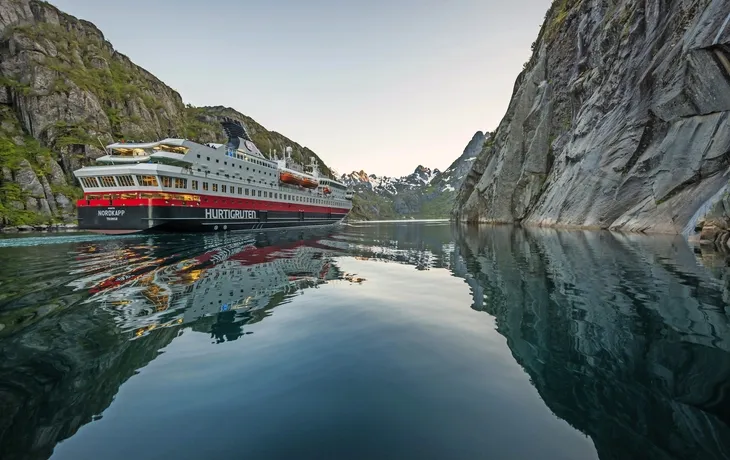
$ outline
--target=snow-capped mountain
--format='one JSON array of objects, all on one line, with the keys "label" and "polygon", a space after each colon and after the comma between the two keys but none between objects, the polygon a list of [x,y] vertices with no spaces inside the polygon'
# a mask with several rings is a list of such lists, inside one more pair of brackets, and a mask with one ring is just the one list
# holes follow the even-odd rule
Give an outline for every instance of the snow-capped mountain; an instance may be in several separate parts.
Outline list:
[{"label": "snow-capped mountain", "polygon": [[412,174],[398,178],[386,176],[378,176],[374,174],[368,175],[365,171],[353,172],[346,175],[342,175],[341,180],[346,184],[353,187],[357,190],[365,189],[378,193],[395,195],[401,192],[421,188],[430,184],[434,178],[440,176],[441,172],[437,169],[432,170],[429,168],[419,165]]},{"label": "snow-capped mountain", "polygon": [[490,133],[485,134],[480,131],[475,134],[461,155],[444,172],[419,165],[410,175],[399,177],[379,176],[361,171],[341,175],[341,181],[356,190],[356,199],[352,214],[355,218],[374,219],[405,217],[427,217],[431,218],[448,217],[458,190],[465,179],[476,157],[490,137]]}]

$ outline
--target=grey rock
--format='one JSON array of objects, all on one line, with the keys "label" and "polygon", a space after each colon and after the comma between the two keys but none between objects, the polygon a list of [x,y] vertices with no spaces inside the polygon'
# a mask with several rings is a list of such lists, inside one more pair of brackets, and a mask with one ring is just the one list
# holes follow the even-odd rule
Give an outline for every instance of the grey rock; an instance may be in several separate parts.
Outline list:
[{"label": "grey rock", "polygon": [[452,216],[461,221],[610,228],[619,230],[684,233],[701,217],[697,212],[708,208],[728,182],[726,175],[730,158],[730,70],[729,35],[726,18],[730,17],[730,3],[719,0],[689,0],[660,6],[636,0],[620,0],[607,9],[599,2],[568,2],[565,13],[559,1],[550,10],[527,69],[518,77],[508,111],[497,129],[492,146],[484,149],[475,161],[458,195]]},{"label": "grey rock", "polygon": [[23,232],[28,232],[33,231],[33,227],[29,225],[19,225],[21,226],[17,226],[18,231]]},{"label": "grey rock", "polygon": [[4,227],[0,228],[0,231],[4,233],[16,233],[19,231],[18,227],[10,226],[6,226],[8,227]]},{"label": "grey rock", "polygon": [[[41,201],[45,201],[49,211],[47,214],[57,214],[57,209],[53,192],[49,183],[45,176],[41,176],[40,180],[44,190],[45,198]],[[45,208],[41,202],[41,209]]]},{"label": "grey rock", "polygon": [[43,167],[49,171],[50,184],[58,186],[63,186],[67,185],[66,177],[63,170],[58,162],[48,157],[40,155],[36,157],[36,161]]},{"label": "grey rock", "polygon": [[71,201],[64,195],[60,193],[55,195],[55,201],[57,205],[64,213],[68,213],[68,212],[73,210],[73,206]]},{"label": "grey rock", "polygon": [[3,166],[1,169],[2,177],[3,181],[7,181],[9,182],[13,181],[13,178],[12,171],[9,167]]},{"label": "grey rock", "polygon": [[40,213],[45,216],[50,216],[54,214],[52,210],[49,201],[45,198],[43,198],[38,200],[38,204]]},{"label": "grey rock", "polygon": [[15,174],[14,180],[20,187],[23,192],[35,198],[41,198],[45,196],[43,186],[28,160],[21,160],[18,171]]}]

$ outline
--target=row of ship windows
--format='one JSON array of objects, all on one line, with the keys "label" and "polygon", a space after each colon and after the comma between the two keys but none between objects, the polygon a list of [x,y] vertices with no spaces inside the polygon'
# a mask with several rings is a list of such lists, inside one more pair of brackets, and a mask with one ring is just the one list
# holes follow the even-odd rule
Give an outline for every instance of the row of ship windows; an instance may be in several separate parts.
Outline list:
[{"label": "row of ship windows", "polygon": [[[274,176],[274,174],[270,172],[268,173],[264,171],[258,171],[259,172],[263,173],[265,175]],[[197,168],[197,171],[200,172],[205,172],[204,169],[200,168]],[[254,173],[258,172],[257,171],[255,168],[251,171]],[[251,169],[248,167],[246,167],[246,170],[248,171]],[[215,172],[216,175],[221,175],[217,172]],[[239,164],[239,169],[243,169],[242,168]],[[226,177],[228,177],[228,174],[226,174]],[[227,161],[226,164],[227,166]]]},{"label": "row of ship windows", "polygon": [[[270,168],[275,170],[275,166],[265,162],[244,156],[239,154],[234,155],[227,154],[227,156],[232,156],[240,160],[245,160],[261,166]],[[201,155],[197,153],[197,158],[201,160]],[[210,157],[206,157],[206,161],[211,162]],[[219,164],[219,159],[216,159],[215,162]],[[228,165],[227,161],[224,161],[224,165]],[[243,169],[242,168],[239,164],[239,168]],[[248,166],[246,169],[249,170]]]},{"label": "row of ship windows", "polygon": [[[246,196],[280,199],[290,201],[325,204],[326,200],[304,196],[250,189],[243,187],[237,187],[237,195]],[[99,177],[82,177],[81,180],[85,187],[90,188],[99,187],[99,183],[104,187],[116,187],[115,178],[119,186],[135,186],[132,176],[101,176]],[[197,180],[191,180],[191,190],[199,191],[202,184],[202,191],[209,191],[225,193],[229,193],[234,196],[236,195],[236,186],[220,185],[216,183],[201,182]],[[175,178],[167,176],[159,176],[163,187],[170,188],[187,189],[188,179],[184,178]],[[136,176],[138,181],[141,186],[158,186],[157,176]]]}]

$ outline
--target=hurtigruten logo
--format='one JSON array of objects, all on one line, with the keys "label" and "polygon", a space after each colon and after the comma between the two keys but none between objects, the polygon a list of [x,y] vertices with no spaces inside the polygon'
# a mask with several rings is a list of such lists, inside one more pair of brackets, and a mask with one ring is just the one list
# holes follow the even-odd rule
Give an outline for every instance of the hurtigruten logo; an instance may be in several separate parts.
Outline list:
[{"label": "hurtigruten logo", "polygon": [[250,210],[242,210],[220,209],[205,209],[205,218],[208,219],[256,219],[256,211]]}]

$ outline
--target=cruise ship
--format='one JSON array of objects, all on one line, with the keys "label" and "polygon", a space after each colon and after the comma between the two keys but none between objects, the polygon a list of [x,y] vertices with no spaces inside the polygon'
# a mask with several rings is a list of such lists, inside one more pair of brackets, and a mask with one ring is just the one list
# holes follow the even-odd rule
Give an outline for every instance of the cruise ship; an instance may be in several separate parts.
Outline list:
[{"label": "cruise ship", "polygon": [[314,157],[306,168],[292,161],[290,147],[286,148],[282,159],[265,157],[253,142],[244,125],[237,120],[224,119],[221,124],[229,139],[226,144],[201,144],[185,139],[168,139],[146,143],[122,142],[107,146],[107,154],[96,160],[97,165],[84,167],[73,172],[83,188],[84,197],[76,202],[80,229],[109,234],[144,232],[175,232],[249,230],[331,225],[341,222],[351,209],[353,191],[337,180],[321,175]]}]

